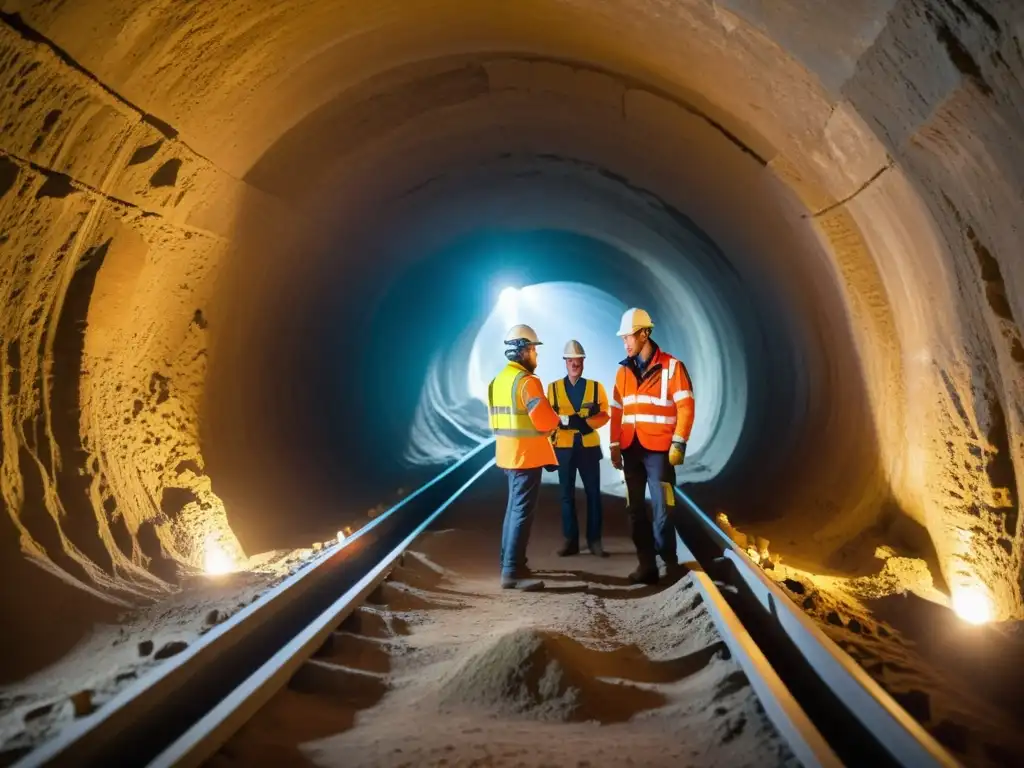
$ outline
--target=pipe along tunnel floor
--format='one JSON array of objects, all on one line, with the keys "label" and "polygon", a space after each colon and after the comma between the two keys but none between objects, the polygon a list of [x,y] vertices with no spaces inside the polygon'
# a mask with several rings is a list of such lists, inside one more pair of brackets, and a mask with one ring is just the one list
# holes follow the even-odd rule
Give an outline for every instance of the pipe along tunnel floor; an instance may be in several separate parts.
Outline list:
[{"label": "pipe along tunnel floor", "polygon": [[688,575],[654,588],[630,585],[625,575],[636,566],[621,498],[605,497],[605,545],[610,557],[601,559],[585,553],[562,559],[554,554],[561,540],[557,486],[544,485],[529,547],[529,565],[547,581],[546,591],[522,594],[499,589],[498,554],[505,497],[503,477],[495,471],[457,502],[411,549],[385,586],[345,623],[328,647],[208,762],[210,766],[275,765],[357,766],[468,765],[797,765],[765,716],[738,664],[731,659]]}]

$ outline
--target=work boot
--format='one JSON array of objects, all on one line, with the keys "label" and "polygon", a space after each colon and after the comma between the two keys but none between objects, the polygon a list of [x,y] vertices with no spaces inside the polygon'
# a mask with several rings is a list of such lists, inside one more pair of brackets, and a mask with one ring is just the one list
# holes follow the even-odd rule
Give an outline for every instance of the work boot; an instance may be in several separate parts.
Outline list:
[{"label": "work boot", "polygon": [[630,582],[636,584],[656,585],[660,578],[657,568],[652,569],[638,568],[627,576]]},{"label": "work boot", "polygon": [[529,592],[543,590],[546,584],[539,579],[529,577],[521,578],[516,575],[502,575],[501,582],[502,589],[512,589],[524,592]]},{"label": "work boot", "polygon": [[671,562],[665,564],[665,578],[671,580],[675,580],[684,576],[686,572],[686,568],[677,562]]},{"label": "work boot", "polygon": [[559,557],[564,557],[579,554],[579,545],[578,541],[566,539],[562,547],[556,551]]},{"label": "work boot", "polygon": [[603,548],[602,542],[591,542],[589,546],[590,553],[594,556],[604,558],[609,556],[607,552]]}]

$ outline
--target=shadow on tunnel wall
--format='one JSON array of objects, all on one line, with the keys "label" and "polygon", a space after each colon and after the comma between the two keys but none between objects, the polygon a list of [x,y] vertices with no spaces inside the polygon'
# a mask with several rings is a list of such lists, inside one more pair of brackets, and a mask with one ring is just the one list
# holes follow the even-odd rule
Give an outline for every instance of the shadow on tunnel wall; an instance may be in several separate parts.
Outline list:
[{"label": "shadow on tunnel wall", "polygon": [[[23,485],[23,501],[17,515],[21,525],[32,534],[33,545],[41,550],[50,563],[35,562],[23,552],[17,532],[9,521],[6,503],[1,500],[6,529],[0,540],[0,615],[9,631],[0,658],[0,683],[12,682],[34,672],[70,651],[96,621],[112,621],[119,607],[75,585],[97,586],[83,559],[113,578],[114,564],[97,524],[97,516],[89,495],[91,479],[83,470],[88,452],[83,448],[81,434],[81,381],[87,316],[93,288],[110,244],[108,240],[82,253],[68,288],[54,310],[59,313],[52,351],[49,421],[41,413],[19,425],[21,445],[18,454],[18,466]],[[11,392],[18,392],[21,384],[21,351],[18,339],[10,340],[7,349]],[[39,621],[40,605],[45,605],[50,621]],[[47,484],[52,483],[56,495],[48,499]],[[81,559],[72,556],[69,552],[76,551]]]}]

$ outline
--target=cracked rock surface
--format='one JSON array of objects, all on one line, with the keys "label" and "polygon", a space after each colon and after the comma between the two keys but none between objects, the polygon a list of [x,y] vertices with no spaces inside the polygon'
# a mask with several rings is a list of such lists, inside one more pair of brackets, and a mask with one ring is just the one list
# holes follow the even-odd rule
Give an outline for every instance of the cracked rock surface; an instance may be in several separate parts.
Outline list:
[{"label": "cracked rock surface", "polygon": [[[768,538],[784,559],[816,572],[857,577],[880,538],[900,556],[922,560],[944,598],[981,590],[1000,621],[1024,617],[1017,471],[1024,468],[1024,268],[1020,261],[1024,198],[1024,7],[1013,0],[869,0],[842,4],[800,0],[530,0],[514,4],[405,0],[380,6],[321,0],[213,0],[189,4],[126,0],[0,0],[0,570],[4,624],[20,628],[0,678],[12,680],[67,652],[93,621],[175,593],[212,544],[234,558],[298,544],[282,540],[344,505],[365,510],[363,465],[395,466],[413,410],[376,404],[344,362],[357,358],[351,327],[367,328],[386,284],[418,261],[479,230],[563,230],[611,244],[655,275],[681,274],[704,301],[705,336],[669,315],[663,325],[693,347],[693,370],[719,379],[723,393],[703,455],[702,495],[727,506],[736,525]],[[69,628],[59,639],[39,623],[38,604],[48,605]],[[341,449],[299,439],[311,426],[347,441]],[[385,448],[354,439],[372,432]]]}]

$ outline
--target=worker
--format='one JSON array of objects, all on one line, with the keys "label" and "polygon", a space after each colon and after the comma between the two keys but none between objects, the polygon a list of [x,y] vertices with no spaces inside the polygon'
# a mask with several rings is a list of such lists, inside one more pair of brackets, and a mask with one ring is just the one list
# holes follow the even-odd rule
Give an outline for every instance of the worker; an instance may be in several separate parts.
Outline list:
[{"label": "worker", "polygon": [[[635,583],[656,584],[660,578],[655,555],[660,555],[668,570],[674,570],[678,563],[675,534],[668,508],[674,507],[675,467],[683,464],[694,417],[695,406],[690,378],[682,362],[662,351],[651,337],[654,325],[648,312],[633,307],[623,314],[617,334],[622,338],[627,356],[618,367],[611,404],[610,451],[613,466],[624,471],[628,514],[639,566],[629,577]],[[645,487],[650,490],[653,510],[653,526],[646,513]]]},{"label": "worker", "polygon": [[561,507],[564,542],[557,554],[562,557],[580,553],[579,528],[575,506],[575,487],[577,471],[582,479],[587,503],[586,534],[590,554],[600,557],[607,557],[602,544],[602,501],[600,489],[600,462],[602,458],[598,429],[609,421],[608,401],[605,389],[599,382],[582,378],[586,353],[579,341],[571,340],[565,345],[563,356],[568,375],[548,385],[548,400],[561,420],[553,439],[557,458],[561,493]]},{"label": "worker", "polygon": [[496,438],[496,464],[506,473],[508,484],[508,498],[503,527],[501,549],[501,587],[529,591],[543,589],[544,582],[532,577],[526,566],[526,553],[534,512],[537,504],[543,470],[556,471],[557,460],[550,439],[560,420],[546,398],[543,385],[534,372],[537,366],[539,340],[534,330],[526,325],[515,325],[505,336],[507,365],[489,385],[488,392],[490,427]]}]

